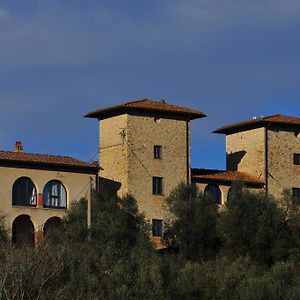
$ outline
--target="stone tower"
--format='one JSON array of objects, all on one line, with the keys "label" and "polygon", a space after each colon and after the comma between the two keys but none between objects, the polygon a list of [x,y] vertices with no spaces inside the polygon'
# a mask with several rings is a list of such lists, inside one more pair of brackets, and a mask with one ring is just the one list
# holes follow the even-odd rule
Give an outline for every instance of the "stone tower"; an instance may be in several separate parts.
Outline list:
[{"label": "stone tower", "polygon": [[273,115],[273,116],[258,118],[243,122],[229,125],[217,129],[213,132],[218,133],[226,134],[226,144],[227,170],[234,170],[248,173],[264,180],[266,191],[275,196],[280,197],[284,189],[288,189],[294,197],[300,201],[300,118],[292,117],[281,115]]},{"label": "stone tower", "polygon": [[88,113],[86,117],[99,119],[100,135],[100,163],[101,169],[100,176],[108,185],[117,187],[119,196],[130,194],[136,198],[140,210],[153,225],[153,235],[160,236],[162,228],[162,221],[165,217],[166,213],[163,208],[163,199],[181,182],[190,182],[190,121],[197,118],[206,117],[203,113],[195,110],[168,104],[164,100],[156,101],[146,99],[134,101]]}]

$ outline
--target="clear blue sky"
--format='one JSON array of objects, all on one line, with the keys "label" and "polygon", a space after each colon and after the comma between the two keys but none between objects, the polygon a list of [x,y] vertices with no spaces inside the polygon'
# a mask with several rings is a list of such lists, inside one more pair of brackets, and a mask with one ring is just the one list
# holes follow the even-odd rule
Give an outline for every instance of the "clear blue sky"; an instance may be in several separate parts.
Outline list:
[{"label": "clear blue sky", "polygon": [[207,113],[207,118],[194,121],[192,125],[192,163],[193,167],[223,168],[225,164],[225,136],[212,134],[212,130],[225,124],[248,119],[257,116],[278,113],[300,116],[300,0],[163,0],[157,1],[125,0],[71,0],[0,0],[0,150],[12,150],[16,140],[22,140],[25,150],[29,152],[69,155],[88,161],[98,150],[98,125],[96,120],[83,118],[84,114],[92,110],[130,100],[142,98],[165,99],[170,103],[194,108]]}]

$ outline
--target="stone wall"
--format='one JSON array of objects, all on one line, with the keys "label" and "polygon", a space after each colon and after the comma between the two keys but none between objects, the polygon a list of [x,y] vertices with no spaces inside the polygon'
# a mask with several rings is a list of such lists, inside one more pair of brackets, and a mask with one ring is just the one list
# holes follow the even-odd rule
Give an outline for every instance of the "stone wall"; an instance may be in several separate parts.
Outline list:
[{"label": "stone wall", "polygon": [[102,169],[100,172],[100,176],[111,181],[111,185],[115,185],[119,190],[118,192],[120,197],[128,193],[128,151],[127,147],[128,131],[127,127],[128,115],[124,114],[106,119],[100,121],[100,165]]},{"label": "stone wall", "polygon": [[256,178],[264,179],[265,175],[265,150],[264,152],[265,144],[265,128],[259,128],[245,131],[232,134],[226,136],[226,145],[227,167],[228,170],[233,170],[245,172],[252,175],[258,177]]},{"label": "stone wall", "polygon": [[[148,220],[155,219],[165,219],[167,212],[163,207],[164,203],[164,199],[170,192],[175,187],[181,182],[187,182],[187,149],[187,126],[186,121],[159,117],[141,116],[124,114],[106,119],[100,121],[100,166],[104,169],[100,172],[100,176],[120,184],[119,195],[131,194],[136,198],[140,211],[143,212]],[[163,195],[152,195],[152,177],[163,177]],[[162,146],[162,155],[161,159],[154,159],[154,145]]]},{"label": "stone wall", "polygon": [[[138,116],[130,115],[128,118],[128,135],[127,139],[128,147],[128,192],[134,196],[137,200],[139,205],[139,209],[144,212],[147,219],[165,219],[167,214],[163,207],[165,197],[181,182],[187,182],[187,126],[186,121],[163,118],[157,118],[145,116]],[[163,177],[163,195],[152,195],[152,176]],[[154,159],[154,145],[158,145],[162,146],[162,159]]]},{"label": "stone wall", "polygon": [[293,187],[300,188],[300,165],[293,165],[293,157],[294,153],[300,153],[300,135],[296,132],[287,129],[281,128],[283,129],[268,129],[268,134],[268,189],[270,193],[277,197],[281,196],[284,189],[291,190]]}]

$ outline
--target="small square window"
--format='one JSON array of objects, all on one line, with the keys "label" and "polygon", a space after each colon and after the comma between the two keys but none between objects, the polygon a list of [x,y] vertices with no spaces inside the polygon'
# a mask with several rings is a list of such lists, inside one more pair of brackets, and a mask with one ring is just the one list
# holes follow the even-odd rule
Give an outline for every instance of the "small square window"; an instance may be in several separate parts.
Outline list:
[{"label": "small square window", "polygon": [[154,159],[161,159],[162,157],[162,146],[158,145],[154,145]]},{"label": "small square window", "polygon": [[153,188],[153,194],[156,195],[162,195],[163,193],[163,178],[161,177],[154,177],[152,178]]},{"label": "small square window", "polygon": [[152,235],[155,237],[161,237],[162,235],[162,222],[164,221],[156,219],[152,219]]},{"label": "small square window", "polygon": [[294,165],[300,165],[300,154],[296,153],[294,153],[294,157],[293,162],[294,160]]},{"label": "small square window", "polygon": [[300,188],[292,188],[292,195],[293,199],[296,204],[300,204]]}]

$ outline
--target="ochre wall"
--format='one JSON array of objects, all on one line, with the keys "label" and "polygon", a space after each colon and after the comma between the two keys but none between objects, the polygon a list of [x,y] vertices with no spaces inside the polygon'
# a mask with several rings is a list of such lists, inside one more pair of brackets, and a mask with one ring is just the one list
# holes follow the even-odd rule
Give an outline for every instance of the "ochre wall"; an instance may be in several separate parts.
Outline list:
[{"label": "ochre wall", "polygon": [[12,188],[15,181],[21,177],[29,177],[35,185],[38,194],[43,194],[43,189],[47,182],[51,180],[60,180],[65,187],[67,192],[67,207],[69,208],[73,201],[77,201],[84,197],[90,200],[90,178],[96,179],[94,175],[82,174],[78,173],[62,172],[46,170],[26,169],[20,168],[0,167],[0,201],[1,205],[0,210],[5,216],[5,224],[9,233],[11,233],[12,223],[15,218],[22,214],[29,215],[36,231],[39,230],[43,230],[43,225],[50,217],[57,216],[62,218],[65,214],[67,210],[61,209],[31,207],[12,205]]},{"label": "ochre wall", "polygon": [[[221,191],[221,198],[222,196],[221,204],[224,205],[225,205],[227,200],[229,189],[230,191],[231,185],[219,184],[212,182],[210,183],[218,185]],[[197,182],[196,185],[198,189],[198,191],[204,193],[205,189],[208,184],[209,183],[201,183]],[[248,190],[252,192],[260,192],[264,191],[263,189],[259,188],[247,187],[247,191]]]}]

